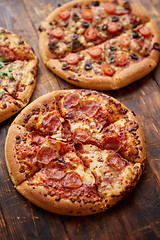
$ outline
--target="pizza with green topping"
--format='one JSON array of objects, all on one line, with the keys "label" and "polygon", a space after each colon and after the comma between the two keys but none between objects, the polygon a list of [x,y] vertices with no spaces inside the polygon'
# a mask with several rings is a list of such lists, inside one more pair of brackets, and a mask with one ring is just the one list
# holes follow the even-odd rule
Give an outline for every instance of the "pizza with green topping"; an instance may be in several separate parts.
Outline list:
[{"label": "pizza with green topping", "polygon": [[5,150],[6,162],[10,176],[17,190],[25,197],[35,204],[42,208],[54,213],[66,215],[88,215],[104,211],[111,207],[124,198],[130,193],[137,183],[142,173],[146,156],[145,141],[141,127],[136,118],[134,113],[117,100],[99,92],[84,89],[78,90],[60,90],[49,93],[38,98],[21,111],[12,124],[10,128],[6,139]]},{"label": "pizza with green topping", "polygon": [[39,45],[41,55],[44,62],[49,69],[65,80],[77,86],[85,88],[101,90],[112,90],[121,88],[143,77],[153,70],[156,66],[159,58],[160,44],[160,31],[155,21],[150,18],[150,17],[142,7],[128,2],[129,1],[107,0],[94,1],[88,0],[77,0],[65,4],[52,12],[40,26]]},{"label": "pizza with green topping", "polygon": [[19,36],[14,33],[0,27],[0,122],[4,121],[19,111],[28,103],[35,86],[37,69],[38,61],[31,47]]}]

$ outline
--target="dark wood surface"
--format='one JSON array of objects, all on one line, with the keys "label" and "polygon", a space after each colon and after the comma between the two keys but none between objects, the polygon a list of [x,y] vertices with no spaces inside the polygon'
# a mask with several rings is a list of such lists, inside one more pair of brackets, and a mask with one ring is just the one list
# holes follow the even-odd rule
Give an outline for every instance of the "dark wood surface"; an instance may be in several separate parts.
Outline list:
[{"label": "dark wood surface", "polygon": [[[5,161],[4,148],[6,135],[9,127],[15,117],[14,116],[2,123],[0,127],[0,239],[5,240],[20,240],[25,239],[29,240],[38,239],[48,240],[49,239],[61,240],[122,240],[128,239],[135,240],[149,240],[160,239],[160,130],[160,62],[156,69],[150,74],[144,78],[120,90],[107,92],[106,93],[122,101],[125,105],[136,113],[137,117],[141,124],[145,135],[147,148],[147,156],[146,167],[140,180],[136,187],[127,199],[124,200],[106,212],[90,216],[80,217],[75,217],[61,216],[50,213],[34,205],[24,198],[15,190],[8,174]],[[74,88],[74,86],[67,83],[49,71],[44,65],[41,59],[38,48],[38,28],[41,22],[51,11],[55,9],[58,5],[64,3],[60,0],[0,0],[0,26],[7,28],[22,36],[33,48],[39,58],[39,67],[37,83],[35,90],[32,96],[31,101],[44,94],[53,90],[69,88]],[[160,28],[160,0],[136,0],[133,2],[143,5],[157,22]]]}]

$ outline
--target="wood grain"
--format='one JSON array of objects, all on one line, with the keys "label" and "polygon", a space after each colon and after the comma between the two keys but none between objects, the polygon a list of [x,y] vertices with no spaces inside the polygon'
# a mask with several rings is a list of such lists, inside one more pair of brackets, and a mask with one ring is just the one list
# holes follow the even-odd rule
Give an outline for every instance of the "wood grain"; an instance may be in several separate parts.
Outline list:
[{"label": "wood grain", "polygon": [[[147,148],[147,156],[146,167],[142,176],[138,184],[128,198],[104,213],[83,217],[72,217],[55,215],[45,211],[34,205],[24,198],[15,190],[8,174],[5,162],[4,149],[6,135],[9,127],[15,117],[14,116],[2,123],[0,127],[0,239],[5,240],[20,240],[24,239],[31,240],[35,239],[78,240],[105,240],[114,240],[129,239],[134,240],[141,239],[145,240],[156,239],[160,239],[160,146],[159,148],[160,139],[160,62],[156,69],[150,74],[144,78],[120,90],[107,92],[106,93],[120,100],[129,108],[135,112],[144,132]],[[32,101],[38,97],[48,92],[59,89],[74,88],[74,86],[69,84],[53,74],[45,67],[41,59],[38,48],[38,28],[40,24],[48,14],[56,8],[60,4],[64,2],[60,0],[0,0],[0,25],[21,35],[26,41],[30,43],[39,58],[39,67],[37,84],[31,100]],[[143,5],[157,22],[160,28],[160,0],[136,0],[133,2]]]}]

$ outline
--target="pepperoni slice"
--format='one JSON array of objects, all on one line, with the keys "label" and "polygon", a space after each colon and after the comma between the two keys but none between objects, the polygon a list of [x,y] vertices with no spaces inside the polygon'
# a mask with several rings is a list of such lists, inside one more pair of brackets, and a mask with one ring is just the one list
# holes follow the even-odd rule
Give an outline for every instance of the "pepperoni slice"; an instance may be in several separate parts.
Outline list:
[{"label": "pepperoni slice", "polygon": [[113,22],[108,22],[107,27],[108,25],[107,30],[108,32],[112,34],[116,33],[119,29],[119,27],[117,23]]},{"label": "pepperoni slice", "polygon": [[109,3],[105,4],[104,8],[106,12],[106,13],[113,14],[115,13],[116,9],[116,5],[113,3]]},{"label": "pepperoni slice", "polygon": [[39,162],[44,163],[42,164],[47,164],[51,161],[55,159],[56,159],[58,154],[57,149],[53,149],[49,147],[42,147],[38,153],[38,156],[37,157]]},{"label": "pepperoni slice", "polygon": [[46,141],[45,137],[42,137],[41,135],[34,133],[32,135],[32,141],[37,144],[39,144],[37,145],[41,144]]},{"label": "pepperoni slice", "polygon": [[96,40],[97,38],[97,31],[93,28],[90,28],[86,29],[86,30],[84,34],[85,38],[88,40]]},{"label": "pepperoni slice", "polygon": [[66,60],[68,64],[73,65],[77,63],[78,63],[79,59],[78,55],[75,53],[71,53],[66,56]]},{"label": "pepperoni slice", "polygon": [[63,100],[63,106],[68,109],[77,105],[79,101],[79,95],[76,93],[71,93],[67,95],[66,95]]},{"label": "pepperoni slice", "polygon": [[60,180],[65,177],[66,173],[63,167],[59,164],[56,164],[54,165],[50,168],[46,170],[46,174],[48,178],[56,180]]},{"label": "pepperoni slice", "polygon": [[128,64],[128,57],[126,55],[122,54],[123,55],[118,55],[116,58],[116,62],[118,66],[124,66]]},{"label": "pepperoni slice", "polygon": [[116,153],[114,153],[110,154],[107,158],[107,164],[110,166],[119,170],[123,170],[126,165],[127,165],[127,161],[120,156],[120,155]]},{"label": "pepperoni slice", "polygon": [[64,178],[63,177],[63,181],[62,183],[64,187],[69,188],[78,188],[82,185],[82,181],[80,175],[78,173],[74,172],[68,172]]},{"label": "pepperoni slice", "polygon": [[129,46],[131,42],[131,38],[128,36],[122,36],[120,39],[120,44],[123,46]]},{"label": "pepperoni slice", "polygon": [[139,31],[142,35],[143,36],[149,36],[151,33],[151,29],[149,27],[145,26],[144,26],[140,28]]},{"label": "pepperoni slice", "polygon": [[44,117],[42,123],[43,131],[49,134],[50,133],[55,133],[57,131],[61,124],[61,120],[60,122],[59,118],[56,113],[51,112],[49,113],[48,114],[48,115]]},{"label": "pepperoni slice", "polygon": [[66,9],[64,10],[63,10],[59,13],[59,17],[64,20],[68,19],[70,16],[70,11]]},{"label": "pepperoni slice", "polygon": [[63,37],[64,31],[60,28],[56,28],[51,31],[51,35],[57,38],[59,38]]},{"label": "pepperoni slice", "polygon": [[109,64],[105,64],[102,66],[102,70],[106,75],[111,76],[115,73],[115,71]]},{"label": "pepperoni slice", "polygon": [[73,137],[75,141],[76,139],[76,142],[83,142],[84,143],[90,138],[91,134],[89,130],[88,129],[84,129],[78,128],[80,129],[76,129],[74,132]]},{"label": "pepperoni slice", "polygon": [[102,52],[102,51],[99,47],[95,46],[93,47],[88,49],[88,52],[92,57],[97,58],[101,56]]},{"label": "pepperoni slice", "polygon": [[86,20],[92,20],[94,16],[93,11],[90,9],[86,9],[82,11],[82,17]]},{"label": "pepperoni slice", "polygon": [[115,152],[119,150],[121,145],[119,139],[118,140],[117,136],[108,136],[106,137],[105,137],[102,143],[103,145],[103,149],[108,150],[114,150]]},{"label": "pepperoni slice", "polygon": [[82,111],[83,112],[87,115],[91,117],[93,117],[97,112],[100,107],[100,105],[97,101],[91,100],[87,100],[89,101],[82,101],[81,109]]}]

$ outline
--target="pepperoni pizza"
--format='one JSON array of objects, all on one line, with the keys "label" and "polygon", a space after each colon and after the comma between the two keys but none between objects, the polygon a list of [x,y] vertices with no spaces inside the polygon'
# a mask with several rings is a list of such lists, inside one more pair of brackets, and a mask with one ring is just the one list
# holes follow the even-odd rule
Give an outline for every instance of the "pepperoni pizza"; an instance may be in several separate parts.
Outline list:
[{"label": "pepperoni pizza", "polygon": [[49,93],[37,99],[25,108],[15,119],[10,128],[6,139],[5,152],[8,170],[12,180],[17,190],[28,199],[35,204],[49,211],[60,214],[73,215],[86,215],[104,211],[112,206],[125,197],[134,187],[139,179],[144,167],[144,162],[146,155],[144,137],[140,126],[134,114],[117,100],[104,94],[89,90],[61,90]]},{"label": "pepperoni pizza", "polygon": [[31,47],[19,36],[3,28],[0,28],[0,122],[1,122],[13,115],[20,110],[28,103],[35,86],[37,69],[38,61]]},{"label": "pepperoni pizza", "polygon": [[39,46],[42,59],[49,69],[65,80],[73,84],[84,88],[88,88],[100,90],[107,90],[118,89],[127,85],[143,77],[153,70],[157,64],[159,56],[160,44],[160,33],[157,25],[144,10],[141,6],[137,6],[126,1],[110,0],[112,1],[104,0],[97,1],[85,0],[78,0],[68,3],[58,8],[52,12],[40,26]]}]

